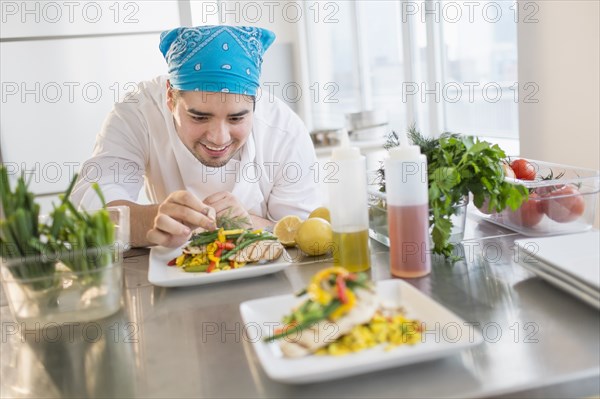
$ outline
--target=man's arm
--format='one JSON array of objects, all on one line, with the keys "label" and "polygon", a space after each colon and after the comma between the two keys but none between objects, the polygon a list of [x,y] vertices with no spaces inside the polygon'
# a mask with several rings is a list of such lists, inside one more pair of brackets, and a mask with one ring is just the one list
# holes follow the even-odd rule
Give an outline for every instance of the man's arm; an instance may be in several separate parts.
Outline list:
[{"label": "man's arm", "polygon": [[275,223],[267,219],[258,216],[252,215],[250,215],[251,223],[252,221],[253,228],[258,229],[263,229],[273,227]]},{"label": "man's arm", "polygon": [[[157,228],[155,220],[159,212],[159,204],[145,205],[140,205],[130,201],[122,200],[116,200],[107,204],[107,206],[127,206],[130,210],[130,237],[132,247],[143,247],[156,244],[156,242],[152,242],[148,240],[147,235],[149,231]],[[266,228],[271,227],[275,224],[269,220],[253,215],[249,215],[254,228]],[[193,220],[195,223],[204,225],[207,221],[202,216],[200,220]],[[191,224],[188,220],[186,224]],[[206,227],[215,227],[213,226],[205,226]],[[196,218],[200,215],[195,215]]]},{"label": "man's arm", "polygon": [[107,204],[107,206],[127,206],[130,210],[130,238],[132,247],[144,247],[154,244],[150,243],[146,237],[148,231],[153,228],[155,216],[157,215],[159,204],[141,205],[125,200],[116,200]]}]

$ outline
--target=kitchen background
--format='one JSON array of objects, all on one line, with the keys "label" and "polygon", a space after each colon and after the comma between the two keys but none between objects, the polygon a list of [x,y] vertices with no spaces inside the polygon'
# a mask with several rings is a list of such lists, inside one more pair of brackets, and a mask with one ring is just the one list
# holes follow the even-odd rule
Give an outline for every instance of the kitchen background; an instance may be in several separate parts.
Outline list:
[{"label": "kitchen background", "polygon": [[348,126],[346,114],[376,109],[374,128],[354,132],[353,137],[369,159],[369,167],[374,168],[382,156],[383,133],[404,130],[413,123],[431,137],[445,131],[472,134],[501,145],[509,154],[600,170],[600,71],[600,3],[596,1],[483,1],[460,2],[414,1],[218,1],[1,1],[0,72],[2,86],[0,156],[16,177],[22,170],[31,176],[32,188],[45,199],[46,208],[93,151],[94,139],[113,103],[135,90],[138,82],[166,73],[166,65],[158,49],[159,33],[177,26],[215,24],[254,25],[269,28],[277,34],[277,41],[266,54],[263,69],[263,95],[274,95],[286,101],[303,119],[316,142],[319,158],[326,160],[333,142],[332,131]]}]

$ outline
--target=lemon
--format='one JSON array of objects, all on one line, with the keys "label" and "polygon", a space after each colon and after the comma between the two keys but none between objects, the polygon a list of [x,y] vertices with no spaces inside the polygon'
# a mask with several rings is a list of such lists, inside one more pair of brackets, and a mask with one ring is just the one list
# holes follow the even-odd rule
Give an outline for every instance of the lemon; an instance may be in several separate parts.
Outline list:
[{"label": "lemon", "polygon": [[302,223],[302,219],[295,215],[288,215],[279,220],[275,225],[273,229],[273,233],[284,246],[293,246],[296,244],[295,239],[297,232],[299,228]]},{"label": "lemon", "polygon": [[297,246],[306,254],[311,256],[322,255],[329,251],[333,245],[333,237],[332,228],[329,222],[322,218],[314,217],[316,218],[309,218],[301,224],[297,232],[295,239]]},{"label": "lemon", "polygon": [[315,209],[310,213],[309,218],[314,218],[316,217],[324,219],[331,223],[330,214],[330,212],[328,208],[324,207],[319,207]]}]

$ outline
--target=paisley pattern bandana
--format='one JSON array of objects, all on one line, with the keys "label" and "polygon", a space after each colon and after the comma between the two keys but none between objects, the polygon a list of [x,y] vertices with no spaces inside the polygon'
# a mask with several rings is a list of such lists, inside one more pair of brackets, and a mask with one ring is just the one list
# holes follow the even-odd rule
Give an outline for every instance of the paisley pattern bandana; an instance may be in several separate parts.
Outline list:
[{"label": "paisley pattern bandana", "polygon": [[258,89],[263,55],[275,39],[275,34],[269,30],[253,27],[244,27],[220,25],[216,26],[182,27],[161,33],[159,48],[167,62],[171,86],[177,89],[187,91],[200,91],[232,93],[255,96]]}]

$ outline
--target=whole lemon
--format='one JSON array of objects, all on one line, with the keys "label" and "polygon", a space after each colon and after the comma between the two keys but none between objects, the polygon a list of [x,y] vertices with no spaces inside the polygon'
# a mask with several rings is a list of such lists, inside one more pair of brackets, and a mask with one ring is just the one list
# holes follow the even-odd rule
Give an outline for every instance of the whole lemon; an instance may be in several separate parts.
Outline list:
[{"label": "whole lemon", "polygon": [[296,234],[295,240],[298,247],[306,254],[312,256],[323,255],[333,248],[333,235],[332,228],[329,222],[322,218],[315,217],[305,220],[300,226]]},{"label": "whole lemon", "polygon": [[328,208],[324,207],[319,207],[315,209],[310,213],[309,218],[321,218],[326,220],[330,223],[331,223],[330,212]]}]

